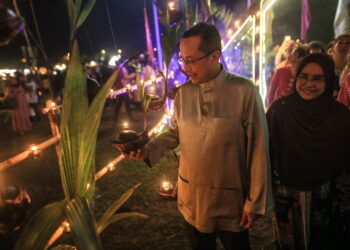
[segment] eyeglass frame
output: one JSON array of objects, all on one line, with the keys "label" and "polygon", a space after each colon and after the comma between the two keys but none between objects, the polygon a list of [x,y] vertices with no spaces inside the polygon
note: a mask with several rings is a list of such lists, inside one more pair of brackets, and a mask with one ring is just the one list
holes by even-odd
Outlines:
[{"label": "eyeglass frame", "polygon": [[217,49],[215,49],[206,54],[198,58],[194,59],[185,59],[180,56],[179,57],[177,61],[178,61],[178,64],[181,69],[183,69],[185,65],[189,65],[191,66],[197,62],[207,57],[213,53],[215,51],[220,51],[221,54],[221,51]]},{"label": "eyeglass frame", "polygon": [[[311,82],[316,84],[320,84],[326,81],[325,76],[323,75],[310,75],[301,73],[297,78],[298,80],[304,82],[302,83]],[[308,77],[311,76],[311,78]]]}]

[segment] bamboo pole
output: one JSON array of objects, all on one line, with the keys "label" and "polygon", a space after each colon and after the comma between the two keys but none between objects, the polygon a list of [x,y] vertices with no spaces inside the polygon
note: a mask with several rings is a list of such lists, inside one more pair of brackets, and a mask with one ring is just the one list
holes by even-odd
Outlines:
[{"label": "bamboo pole", "polygon": [[122,155],[120,155],[108,164],[101,169],[100,171],[95,174],[95,179],[96,181],[100,179],[103,176],[109,171],[111,171],[115,170],[117,164],[125,158],[125,156],[121,154]]},{"label": "bamboo pole", "polygon": [[[2,162],[0,162],[0,172],[24,160],[30,156],[31,154],[31,150],[29,149],[25,151]],[[37,145],[38,149],[42,151],[43,150],[59,141],[60,138],[59,135],[57,135]]]},{"label": "bamboo pole", "polygon": [[[58,119],[59,119],[58,115],[52,113],[54,112],[50,111],[48,113],[48,117],[50,124],[52,134],[55,138],[56,136],[60,137],[60,133],[58,123],[59,125]],[[61,150],[59,142],[58,141],[55,143],[55,147],[58,159],[60,158],[61,154]]]}]

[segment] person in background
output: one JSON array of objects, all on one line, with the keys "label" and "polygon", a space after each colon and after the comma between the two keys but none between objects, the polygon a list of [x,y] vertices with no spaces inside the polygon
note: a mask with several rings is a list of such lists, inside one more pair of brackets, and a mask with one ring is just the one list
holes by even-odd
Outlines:
[{"label": "person in background", "polygon": [[101,85],[104,85],[112,74],[113,74],[114,70],[113,68],[108,65],[108,58],[105,59],[100,62],[99,72],[101,81]]},{"label": "person in background", "polygon": [[28,75],[27,77],[26,88],[27,89],[26,94],[27,100],[31,109],[33,110],[34,114],[34,116],[30,116],[31,121],[34,121],[34,119],[40,122],[41,114],[39,106],[39,100],[37,92],[38,87],[35,81],[34,82],[34,78],[32,75]]},{"label": "person in background", "polygon": [[327,55],[331,56],[333,58],[334,51],[334,47],[333,49],[335,41],[333,40],[330,42],[329,42],[326,48],[326,51]]},{"label": "person in background", "polygon": [[[132,114],[131,110],[129,93],[125,91],[125,93],[118,94],[116,97],[115,109],[115,113],[114,117],[115,121],[118,121],[121,109],[124,103],[129,122],[130,121],[132,120]],[[125,66],[123,66],[119,69],[119,73],[114,85],[113,89],[115,90],[119,90],[126,87],[135,77],[135,73],[133,73],[129,74],[129,73]]]},{"label": "person in background", "polygon": [[291,53],[288,57],[288,65],[284,67],[277,69],[274,74],[271,80],[268,91],[267,100],[267,105],[270,106],[272,102],[282,97],[287,96],[293,93],[294,89],[294,81],[297,68],[300,62],[306,55],[306,51],[301,47],[296,47]]},{"label": "person in background", "polygon": [[307,54],[324,53],[326,53],[326,46],[320,41],[311,41],[308,46]]},{"label": "person in background", "polygon": [[334,61],[336,73],[337,75],[341,75],[340,74],[346,65],[347,63],[347,56],[350,49],[350,34],[342,34],[335,39],[333,49],[333,55],[332,57]]},{"label": "person in background", "polygon": [[305,57],[298,67],[296,74],[296,92],[289,96],[280,99],[274,102],[267,111],[267,116],[270,138],[270,153],[273,175],[275,208],[276,212],[278,234],[280,235],[279,242],[287,249],[331,249],[331,237],[328,231],[332,210],[331,180],[343,171],[350,168],[348,157],[350,136],[350,111],[345,107],[334,100],[333,95],[333,88],[335,76],[332,58],[324,54],[312,54]]},{"label": "person in background", "polygon": [[13,109],[12,112],[12,125],[13,131],[18,132],[22,135],[26,132],[31,130],[31,124],[29,116],[29,106],[26,98],[26,94],[23,86],[19,84],[19,79],[16,78],[12,76],[8,76],[8,97],[13,98],[15,98],[17,102],[17,108]]},{"label": "person in background", "polygon": [[291,36],[285,36],[284,40],[282,44],[279,48],[276,54],[275,59],[275,63],[276,69],[288,66],[289,62],[288,63],[288,58],[291,53],[295,47],[296,45],[295,41],[294,41],[289,37]]},{"label": "person in background", "polygon": [[340,89],[340,91],[337,100],[341,103],[343,104],[350,109],[350,73],[348,73],[344,80],[344,81]]},{"label": "person in background", "polygon": [[178,207],[184,218],[188,237],[193,249],[216,249],[216,238],[220,239],[226,250],[250,250],[249,235],[248,230],[259,215],[265,214],[271,207],[271,190],[266,120],[261,98],[253,83],[247,79],[228,73],[220,63],[221,47],[221,37],[215,26],[207,23],[198,23],[184,33],[180,41],[180,53],[179,64],[190,80],[178,88],[174,105],[173,126],[153,139],[142,149],[130,153],[129,157],[137,160],[146,159],[152,166],[159,160],[166,149],[173,149],[179,146],[181,155],[180,159],[178,181]]},{"label": "person in background", "polygon": [[[333,53],[332,57],[334,61],[335,65],[335,72],[338,79],[337,79],[334,91],[334,95],[336,98],[340,89],[341,79],[341,74],[346,66],[348,61],[348,55],[350,48],[350,34],[342,34],[335,39],[333,49]],[[345,72],[344,75],[346,74]]]}]

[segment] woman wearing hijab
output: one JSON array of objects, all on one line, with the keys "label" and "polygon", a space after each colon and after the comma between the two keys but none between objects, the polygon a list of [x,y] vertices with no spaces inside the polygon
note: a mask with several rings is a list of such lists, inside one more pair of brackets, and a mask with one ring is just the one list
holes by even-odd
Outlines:
[{"label": "woman wearing hijab", "polygon": [[350,111],[343,105],[335,101],[332,96],[334,84],[334,63],[328,55],[320,54],[313,54],[306,56],[297,69],[296,76],[295,92],[291,95],[280,99],[273,103],[267,113],[270,137],[270,151],[274,182],[274,193],[277,225],[276,229],[281,243],[289,249],[326,249],[329,245],[329,238],[327,230],[331,215],[332,203],[330,192],[330,183],[333,177],[350,167],[346,153],[349,149],[350,133]]}]

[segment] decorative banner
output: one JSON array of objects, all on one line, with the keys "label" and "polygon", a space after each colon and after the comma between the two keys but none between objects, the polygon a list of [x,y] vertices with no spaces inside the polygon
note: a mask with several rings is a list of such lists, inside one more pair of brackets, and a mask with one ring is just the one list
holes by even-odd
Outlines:
[{"label": "decorative banner", "polygon": [[301,21],[301,32],[300,37],[302,41],[307,41],[307,34],[310,24],[311,18],[310,13],[308,0],[302,0],[302,4]]},{"label": "decorative banner", "polygon": [[144,18],[145,28],[146,36],[147,50],[149,55],[149,59],[152,64],[154,63],[154,55],[152,42],[151,37],[150,29],[148,19],[146,7],[145,5],[144,10]]},{"label": "decorative banner", "polygon": [[350,0],[339,0],[338,3],[337,9],[334,22],[334,29],[335,37],[345,33],[350,33],[349,9],[350,5]]}]

